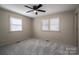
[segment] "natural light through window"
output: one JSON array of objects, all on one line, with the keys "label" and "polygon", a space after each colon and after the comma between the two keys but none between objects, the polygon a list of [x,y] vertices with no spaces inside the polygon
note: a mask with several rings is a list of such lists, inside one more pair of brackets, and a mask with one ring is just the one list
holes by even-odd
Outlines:
[{"label": "natural light through window", "polygon": [[48,29],[48,20],[42,20],[42,30],[47,31]]},{"label": "natural light through window", "polygon": [[22,31],[22,19],[17,18],[13,17],[10,17],[10,31]]},{"label": "natural light through window", "polygon": [[59,31],[60,29],[60,21],[59,17],[53,17],[55,18],[51,18],[48,20],[42,20],[42,30],[47,31]]},{"label": "natural light through window", "polygon": [[60,30],[59,27],[59,18],[57,17],[55,18],[51,18],[50,21],[50,31],[59,31]]}]

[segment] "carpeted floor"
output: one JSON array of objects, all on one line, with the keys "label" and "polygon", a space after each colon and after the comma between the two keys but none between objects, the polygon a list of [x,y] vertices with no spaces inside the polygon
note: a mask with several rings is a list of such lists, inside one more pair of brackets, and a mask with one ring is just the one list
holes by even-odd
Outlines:
[{"label": "carpeted floor", "polygon": [[36,39],[28,39],[30,40],[26,40],[19,42],[21,43],[12,44],[14,45],[9,45],[4,47],[0,47],[0,55],[66,55],[73,54],[71,55],[76,54],[76,48],[73,46],[66,45],[64,44],[53,43],[50,41],[42,40],[38,39],[40,40]]}]

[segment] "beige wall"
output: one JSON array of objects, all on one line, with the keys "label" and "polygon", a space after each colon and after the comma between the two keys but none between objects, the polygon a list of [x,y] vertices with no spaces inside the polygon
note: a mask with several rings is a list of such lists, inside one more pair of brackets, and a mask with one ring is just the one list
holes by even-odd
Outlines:
[{"label": "beige wall", "polygon": [[[26,17],[16,13],[12,12],[2,9],[0,9],[0,46],[3,45],[13,43],[17,41],[24,40],[31,37],[32,31],[31,27],[32,28],[31,26],[32,24],[31,18]],[[23,27],[23,31],[19,32],[11,32],[10,29],[10,21],[9,23],[10,19],[10,16],[13,16],[18,18],[22,18]]]},{"label": "beige wall", "polygon": [[79,53],[79,8],[78,10],[78,55]]},{"label": "beige wall", "polygon": [[[51,41],[56,42],[62,43],[75,45],[75,41],[74,32],[74,12],[72,11],[67,11],[69,12],[65,12],[54,14],[47,16],[38,17],[34,19],[33,23],[34,29],[33,27],[34,33],[33,31],[34,35],[35,38],[46,39],[53,40]],[[52,31],[53,32],[46,31],[48,32],[42,31],[41,30],[41,20],[44,19],[48,19],[49,21],[49,18],[54,17],[57,16],[60,18],[60,31],[58,32],[54,32]]]}]

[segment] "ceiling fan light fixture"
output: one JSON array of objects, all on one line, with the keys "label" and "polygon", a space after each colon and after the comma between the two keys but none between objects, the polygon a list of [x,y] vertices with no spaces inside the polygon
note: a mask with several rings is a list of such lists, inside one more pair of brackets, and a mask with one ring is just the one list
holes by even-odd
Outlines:
[{"label": "ceiling fan light fixture", "polygon": [[35,13],[38,11],[34,10],[34,14]]}]

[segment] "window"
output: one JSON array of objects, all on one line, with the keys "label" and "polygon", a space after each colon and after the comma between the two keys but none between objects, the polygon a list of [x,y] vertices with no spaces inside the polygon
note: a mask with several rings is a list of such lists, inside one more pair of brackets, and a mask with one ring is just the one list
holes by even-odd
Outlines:
[{"label": "window", "polygon": [[22,31],[22,19],[11,17],[10,18],[10,31]]},{"label": "window", "polygon": [[59,18],[55,17],[57,18],[54,18],[50,19],[50,31],[59,31]]},{"label": "window", "polygon": [[59,21],[60,21],[58,17],[54,18],[49,19],[51,20],[42,20],[42,30],[47,31],[47,30],[52,31],[59,31],[60,30],[59,25],[60,27]]},{"label": "window", "polygon": [[48,29],[48,20],[42,20],[42,30],[47,31]]}]

